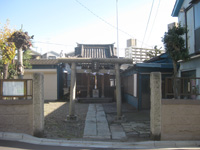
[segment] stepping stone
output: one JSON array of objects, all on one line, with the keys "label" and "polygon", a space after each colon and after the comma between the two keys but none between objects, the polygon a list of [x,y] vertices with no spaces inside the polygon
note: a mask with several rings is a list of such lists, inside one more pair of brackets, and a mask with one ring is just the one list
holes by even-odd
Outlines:
[{"label": "stepping stone", "polygon": [[112,139],[119,140],[126,140],[127,138],[125,133],[121,125],[115,124],[113,125],[110,126],[110,127],[112,138]]}]

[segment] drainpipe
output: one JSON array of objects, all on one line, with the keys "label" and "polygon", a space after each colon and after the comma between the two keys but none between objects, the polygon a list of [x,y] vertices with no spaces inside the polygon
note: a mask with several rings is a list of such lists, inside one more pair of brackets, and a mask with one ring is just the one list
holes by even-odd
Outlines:
[{"label": "drainpipe", "polygon": [[[187,8],[183,8],[185,20],[186,31],[187,29],[188,31],[187,26],[187,11],[191,9],[193,6],[193,4],[189,5]],[[187,39],[188,35],[188,33],[187,31],[185,37],[186,35],[186,47],[188,50],[188,37]]]},{"label": "drainpipe", "polygon": [[188,50],[188,38],[187,40],[188,35],[187,30],[188,32],[187,25],[187,9],[184,9],[185,21],[186,31],[187,29],[185,37],[186,35],[185,39],[186,37],[186,47]]}]

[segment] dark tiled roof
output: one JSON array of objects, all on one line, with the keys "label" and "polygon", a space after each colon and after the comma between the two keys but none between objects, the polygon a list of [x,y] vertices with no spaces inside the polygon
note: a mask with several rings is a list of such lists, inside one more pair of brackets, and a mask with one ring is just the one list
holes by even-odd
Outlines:
[{"label": "dark tiled roof", "polygon": [[115,49],[113,44],[78,44],[78,45],[75,49],[75,56],[79,57],[88,58],[115,58],[116,56],[116,49]]},{"label": "dark tiled roof", "polygon": [[198,3],[200,0],[191,0],[191,2],[189,3],[193,4]]}]

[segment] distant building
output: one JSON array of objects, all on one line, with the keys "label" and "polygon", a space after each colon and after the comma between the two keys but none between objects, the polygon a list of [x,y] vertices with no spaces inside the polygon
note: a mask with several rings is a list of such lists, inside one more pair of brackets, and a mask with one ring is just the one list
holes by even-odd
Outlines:
[{"label": "distant building", "polygon": [[[130,39],[128,40],[127,41],[127,48],[125,50],[125,58],[129,58],[133,59],[133,64],[140,63],[141,63],[146,60],[150,59],[149,55],[147,54],[150,53],[156,56],[156,54],[155,49],[142,48],[138,48],[137,45],[137,40],[135,39]],[[161,54],[162,53],[165,51],[161,50]]]},{"label": "distant building", "polygon": [[131,39],[127,40],[127,48],[125,50],[125,57],[128,58],[132,58],[132,52],[133,48],[137,46],[137,40],[135,39]]},{"label": "distant building", "polygon": [[173,28],[174,26],[177,27],[178,25],[178,23],[177,22],[173,22],[173,23],[168,24],[168,30]]}]

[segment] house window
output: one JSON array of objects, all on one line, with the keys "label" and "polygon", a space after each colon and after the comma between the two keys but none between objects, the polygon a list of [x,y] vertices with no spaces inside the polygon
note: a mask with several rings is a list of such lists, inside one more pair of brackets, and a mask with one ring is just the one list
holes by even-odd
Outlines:
[{"label": "house window", "polygon": [[200,2],[198,2],[194,7],[194,15],[195,23],[194,21],[195,33],[195,51],[198,52],[200,51]]},{"label": "house window", "polygon": [[56,59],[56,56],[49,56],[48,59]]},{"label": "house window", "polygon": [[196,77],[196,70],[193,70],[189,71],[185,71],[181,72],[181,77],[185,77],[189,78]]}]

